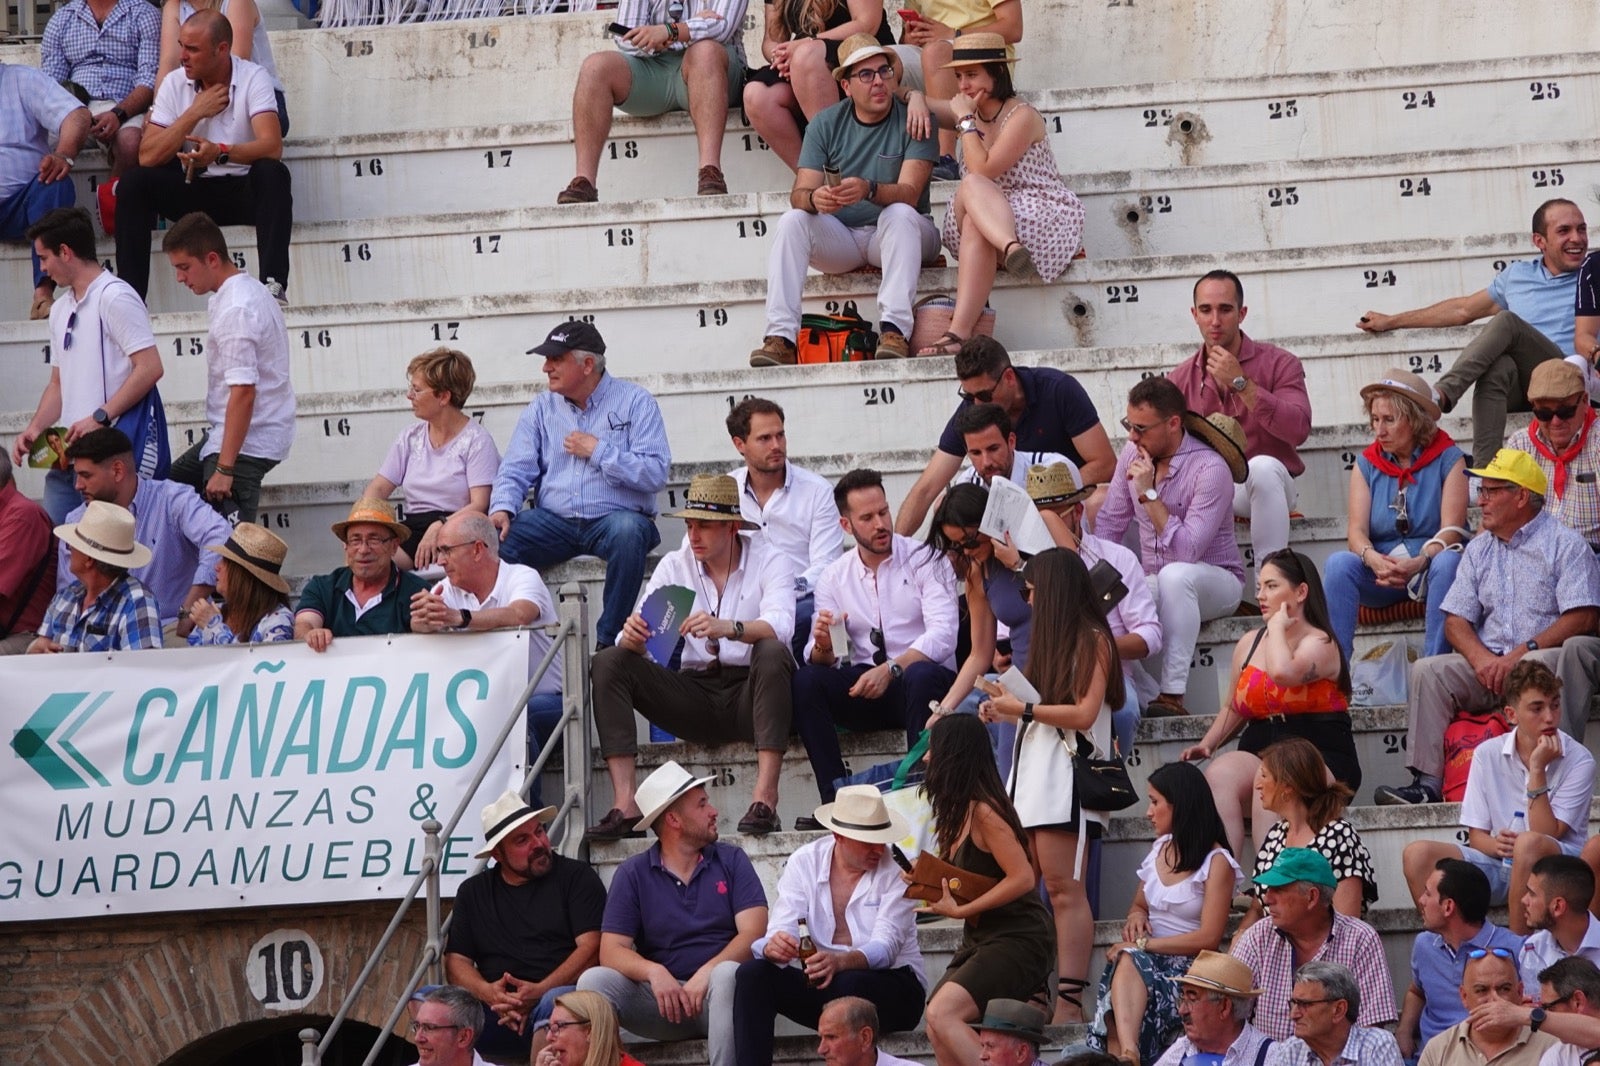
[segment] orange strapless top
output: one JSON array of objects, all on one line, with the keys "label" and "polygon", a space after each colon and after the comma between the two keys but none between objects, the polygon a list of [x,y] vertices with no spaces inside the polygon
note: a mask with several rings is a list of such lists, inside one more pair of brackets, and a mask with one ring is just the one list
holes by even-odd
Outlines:
[{"label": "orange strapless top", "polygon": [[1261,669],[1247,665],[1241,672],[1234,691],[1232,704],[1233,710],[1244,718],[1253,720],[1276,716],[1341,712],[1349,710],[1347,700],[1334,679],[1320,679],[1307,685],[1286,687],[1277,684]]}]

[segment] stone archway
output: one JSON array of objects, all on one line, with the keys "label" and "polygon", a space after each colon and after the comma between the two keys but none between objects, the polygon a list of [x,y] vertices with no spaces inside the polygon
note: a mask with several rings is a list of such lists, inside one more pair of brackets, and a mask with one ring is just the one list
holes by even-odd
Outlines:
[{"label": "stone archway", "polygon": [[[160,1066],[297,1066],[302,1062],[301,1030],[308,1028],[325,1031],[332,1017],[313,1015],[288,1015],[249,1022],[204,1037],[166,1059]],[[379,1029],[361,1022],[346,1022],[321,1062],[326,1066],[360,1066],[380,1035]],[[401,1066],[415,1061],[416,1049],[399,1037],[389,1033],[386,1046],[374,1066]]]}]

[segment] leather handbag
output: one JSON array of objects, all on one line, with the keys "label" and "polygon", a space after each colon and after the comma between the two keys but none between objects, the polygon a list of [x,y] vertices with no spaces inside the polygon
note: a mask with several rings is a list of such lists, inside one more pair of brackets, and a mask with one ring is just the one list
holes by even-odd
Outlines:
[{"label": "leather handbag", "polygon": [[[1093,750],[1083,736],[1079,733],[1076,748],[1072,752],[1074,768],[1073,785],[1081,810],[1100,812],[1120,811],[1135,804],[1139,798],[1120,755],[1105,759],[1093,758]],[[1065,746],[1067,742],[1064,735],[1062,741]]]},{"label": "leather handbag", "polygon": [[912,882],[905,887],[904,898],[932,902],[943,898],[943,882],[948,879],[950,893],[960,904],[967,904],[980,897],[1000,883],[998,879],[963,870],[939,858],[930,851],[922,851],[918,855],[909,874]]}]

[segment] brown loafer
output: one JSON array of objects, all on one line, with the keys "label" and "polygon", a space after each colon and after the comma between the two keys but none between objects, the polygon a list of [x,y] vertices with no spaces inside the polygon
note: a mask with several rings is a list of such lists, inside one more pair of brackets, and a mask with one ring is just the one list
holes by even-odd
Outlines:
[{"label": "brown loafer", "polygon": [[564,205],[584,203],[594,203],[598,201],[597,187],[588,179],[581,176],[575,176],[567,187],[558,194],[556,202],[560,205]]},{"label": "brown loafer", "polygon": [[749,361],[751,367],[788,366],[797,365],[797,350],[794,343],[784,338],[770,335],[764,338],[761,347],[752,351]]},{"label": "brown loafer", "polygon": [[627,816],[619,808],[611,808],[599,823],[588,828],[586,835],[589,840],[615,840],[644,837],[644,832],[637,829],[641,816]]},{"label": "brown loafer", "polygon": [[879,360],[890,359],[903,359],[909,357],[910,353],[909,342],[904,335],[896,332],[885,330],[880,335],[874,358]]},{"label": "brown loafer", "polygon": [[1151,718],[1187,717],[1189,713],[1183,703],[1181,696],[1169,694],[1160,694],[1148,704],[1141,717]]},{"label": "brown loafer", "polygon": [[740,833],[751,835],[765,835],[769,833],[781,831],[781,821],[774,810],[767,804],[757,801],[752,803],[745,815],[739,821],[737,827]]},{"label": "brown loafer", "polygon": [[712,165],[699,167],[697,192],[702,196],[727,194],[728,189],[724,174],[719,167]]}]

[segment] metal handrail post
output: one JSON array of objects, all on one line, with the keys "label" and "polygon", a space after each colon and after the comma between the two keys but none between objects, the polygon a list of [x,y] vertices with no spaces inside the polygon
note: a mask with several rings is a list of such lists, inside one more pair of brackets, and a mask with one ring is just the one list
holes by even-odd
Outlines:
[{"label": "metal handrail post", "polygon": [[442,969],[439,961],[442,957],[442,945],[440,923],[440,873],[442,864],[441,825],[436,819],[430,817],[423,822],[421,827],[425,835],[426,898],[425,903],[427,938],[427,951],[432,961],[429,967],[429,982],[435,984],[443,983]]},{"label": "metal handrail post", "polygon": [[301,1066],[320,1066],[321,1059],[318,1044],[321,1034],[315,1028],[307,1028],[299,1031],[298,1036],[302,1043],[302,1061]]},{"label": "metal handrail post", "polygon": [[[558,614],[562,621],[573,623],[563,643],[563,696],[565,716],[563,774],[564,789],[571,805],[557,849],[566,857],[577,857],[583,842],[584,828],[590,824],[589,798],[591,715],[587,605],[585,592],[578,582],[566,582],[560,588]],[[573,831],[573,818],[577,828]]]}]

